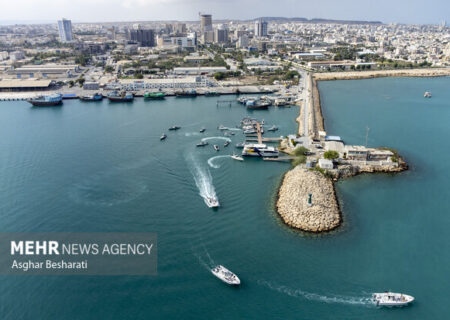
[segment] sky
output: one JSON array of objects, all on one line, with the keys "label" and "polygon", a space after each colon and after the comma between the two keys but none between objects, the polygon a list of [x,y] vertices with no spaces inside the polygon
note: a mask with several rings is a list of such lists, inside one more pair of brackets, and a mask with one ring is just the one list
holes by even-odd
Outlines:
[{"label": "sky", "polygon": [[214,19],[252,19],[263,16],[302,17],[309,18],[322,18],[344,20],[366,20],[381,21],[385,23],[395,22],[413,24],[437,24],[444,20],[450,21],[450,0],[296,0],[131,0],[2,0],[0,14],[0,23],[11,22],[53,22],[63,17],[70,19],[74,22],[103,22],[128,21],[183,20],[187,21],[198,20],[198,12],[211,13]]}]

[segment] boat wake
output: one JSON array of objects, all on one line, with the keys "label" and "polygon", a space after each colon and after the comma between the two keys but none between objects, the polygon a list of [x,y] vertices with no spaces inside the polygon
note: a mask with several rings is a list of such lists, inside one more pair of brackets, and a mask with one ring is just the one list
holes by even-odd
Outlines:
[{"label": "boat wake", "polygon": [[191,165],[189,167],[194,179],[196,185],[199,191],[200,196],[202,197],[207,205],[207,200],[212,198],[217,199],[217,197],[213,183],[211,174],[208,168],[202,168],[199,164],[194,158],[192,154],[188,156]]},{"label": "boat wake", "polygon": [[215,169],[217,169],[221,167],[219,164],[215,164],[214,162],[216,159],[225,158],[230,158],[230,156],[228,155],[218,155],[220,156],[216,156],[209,158],[207,162],[209,166]]},{"label": "boat wake", "polygon": [[240,131],[243,129],[231,127],[224,127],[224,130],[235,131]]},{"label": "boat wake", "polygon": [[195,253],[194,251],[194,254],[197,258],[202,266],[209,271],[217,265],[211,257],[205,246],[202,243],[202,253]]},{"label": "boat wake", "polygon": [[323,295],[309,292],[298,289],[288,288],[290,287],[275,284],[265,280],[258,280],[258,284],[268,287],[270,289],[293,297],[307,299],[305,300],[315,301],[332,304],[339,304],[356,305],[368,307],[374,306],[373,302],[372,302],[370,297],[357,297],[337,295]]},{"label": "boat wake", "polygon": [[207,137],[200,140],[203,142],[205,142],[211,140],[222,140],[226,141],[231,142],[231,139],[230,139],[226,137],[217,136],[215,137]]}]

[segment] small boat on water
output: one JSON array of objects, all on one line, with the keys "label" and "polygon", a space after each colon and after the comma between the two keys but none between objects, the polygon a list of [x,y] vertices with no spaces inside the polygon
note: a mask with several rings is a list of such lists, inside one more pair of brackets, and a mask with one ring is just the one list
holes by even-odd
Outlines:
[{"label": "small boat on water", "polygon": [[197,90],[192,89],[190,90],[186,90],[180,91],[175,93],[176,97],[196,97],[198,95],[196,91]]},{"label": "small boat on water", "polygon": [[220,149],[218,145],[213,145],[213,147],[215,151],[219,151]]},{"label": "small boat on water", "polygon": [[199,132],[202,133],[206,131],[207,130],[203,127],[202,127]]},{"label": "small boat on water", "polygon": [[177,130],[181,128],[180,126],[173,126],[168,129],[168,130],[173,131]]},{"label": "small boat on water", "polygon": [[224,131],[222,130],[228,130],[228,128],[222,125],[220,125],[218,126],[218,130]]},{"label": "small boat on water", "polygon": [[378,306],[405,306],[413,302],[414,301],[414,297],[405,294],[388,292],[383,292],[385,293],[373,293],[372,297],[374,302]]},{"label": "small boat on water", "polygon": [[164,140],[168,137],[167,136],[166,134],[162,134],[162,137],[161,135],[160,140]]},{"label": "small boat on water", "polygon": [[269,131],[274,132],[278,130],[278,127],[274,125],[275,126],[273,126],[266,130]]},{"label": "small boat on water", "polygon": [[238,161],[243,161],[245,160],[241,157],[235,154],[231,155],[231,158]]},{"label": "small boat on water", "polygon": [[62,98],[63,96],[61,94],[57,93],[58,94],[54,94],[42,96],[35,98],[27,100],[28,102],[34,106],[57,106],[62,104]]},{"label": "small boat on water", "polygon": [[210,270],[215,276],[224,282],[230,285],[239,285],[240,283],[240,279],[232,272],[223,266],[219,265]]},{"label": "small boat on water", "polygon": [[245,103],[247,109],[254,110],[263,110],[268,109],[268,108],[271,104],[271,103],[266,101],[260,100],[250,100]]},{"label": "small boat on water", "polygon": [[119,92],[115,91],[113,91],[107,95],[107,99],[108,98],[110,102],[132,102],[134,99],[134,97],[132,93],[123,91]]},{"label": "small boat on water", "polygon": [[198,147],[202,147],[208,145],[208,142],[204,141],[201,142],[196,145]]},{"label": "small boat on water", "polygon": [[213,208],[218,208],[220,205],[218,200],[216,196],[206,196],[204,199],[205,202],[208,207]]},{"label": "small boat on water", "polygon": [[90,102],[101,101],[103,100],[103,95],[99,94],[100,93],[96,93],[92,95],[89,95],[81,96],[80,99],[82,101]]},{"label": "small boat on water", "polygon": [[245,142],[240,142],[242,143],[238,143],[234,146],[237,148],[244,148],[245,144]]},{"label": "small boat on water", "polygon": [[224,147],[227,147],[230,143],[231,142],[227,141],[224,143]]},{"label": "small boat on water", "polygon": [[160,100],[165,99],[165,95],[166,96],[164,92],[145,92],[144,95],[144,99],[149,100]]},{"label": "small boat on water", "polygon": [[432,96],[430,92],[426,91],[424,94],[424,97],[427,98],[431,98]]}]

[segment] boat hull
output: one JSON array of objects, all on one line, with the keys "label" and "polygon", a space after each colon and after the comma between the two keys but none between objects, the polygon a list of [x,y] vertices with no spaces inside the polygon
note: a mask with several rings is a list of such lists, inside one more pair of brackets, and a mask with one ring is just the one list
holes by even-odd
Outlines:
[{"label": "boat hull", "polygon": [[62,101],[36,101],[30,100],[28,102],[33,105],[31,106],[39,107],[43,107],[58,106],[62,105]]},{"label": "boat hull", "polygon": [[126,98],[116,97],[118,98],[114,97],[108,97],[108,100],[111,102],[132,102],[134,98]]}]

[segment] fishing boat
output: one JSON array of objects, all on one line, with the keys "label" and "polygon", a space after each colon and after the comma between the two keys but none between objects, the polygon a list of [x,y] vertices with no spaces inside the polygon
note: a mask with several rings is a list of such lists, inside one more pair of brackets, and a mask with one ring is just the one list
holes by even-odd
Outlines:
[{"label": "fishing boat", "polygon": [[167,130],[174,131],[178,130],[182,127],[179,126],[173,126],[171,127]]},{"label": "fishing boat", "polygon": [[218,200],[216,196],[208,196],[204,198],[204,200],[207,206],[211,208],[218,208],[220,205]]},{"label": "fishing boat", "polygon": [[199,132],[202,133],[206,131],[207,130],[203,127],[202,127]]},{"label": "fishing boat", "polygon": [[240,283],[240,279],[232,272],[223,266],[221,265],[217,266],[210,270],[215,276],[224,282],[230,285],[239,285]]},{"label": "fishing boat", "polygon": [[215,151],[219,151],[220,149],[218,145],[213,145],[213,147]]},{"label": "fishing boat", "polygon": [[104,96],[98,93],[94,93],[96,94],[90,95],[81,96],[80,99],[82,101],[91,102],[102,101]]},{"label": "fishing boat", "polygon": [[227,147],[230,143],[231,142],[227,141],[224,143],[224,147]]},{"label": "fishing boat", "polygon": [[168,137],[167,136],[166,134],[162,134],[162,137],[161,135],[160,140],[164,140]]},{"label": "fishing boat", "polygon": [[176,97],[196,97],[197,95],[197,94],[196,90],[192,89],[191,90],[187,90],[179,91],[175,93]]},{"label": "fishing boat", "polygon": [[202,147],[208,145],[208,142],[204,141],[201,142],[196,145],[198,147]]},{"label": "fishing boat", "polygon": [[149,100],[160,100],[165,99],[166,96],[164,92],[145,92],[144,95],[144,99]]},{"label": "fishing boat", "polygon": [[266,157],[278,157],[279,153],[278,149],[274,147],[267,146],[266,144],[246,144],[243,149],[242,154],[242,156]]},{"label": "fishing boat", "polygon": [[274,125],[275,126],[273,126],[266,130],[273,132],[277,131],[278,129],[278,127]]},{"label": "fishing boat", "polygon": [[238,161],[243,161],[245,160],[241,157],[235,154],[231,155],[231,158]]},{"label": "fishing boat", "polygon": [[246,105],[247,109],[254,110],[263,110],[268,109],[269,105],[270,107],[270,102],[259,100],[250,100],[246,102]]},{"label": "fishing boat", "polygon": [[432,96],[430,92],[426,91],[424,94],[424,97],[427,98],[431,98]]},{"label": "fishing boat", "polygon": [[405,306],[413,302],[414,301],[414,297],[405,294],[388,292],[383,292],[385,293],[373,293],[372,297],[374,302],[378,306]]},{"label": "fishing boat", "polygon": [[113,91],[107,95],[107,99],[108,98],[110,102],[132,102],[134,99],[134,97],[132,93],[123,91],[117,92],[119,91]]},{"label": "fishing boat", "polygon": [[58,93],[54,94],[37,97],[38,98],[29,99],[28,102],[34,106],[57,106],[62,104],[62,95]]}]

